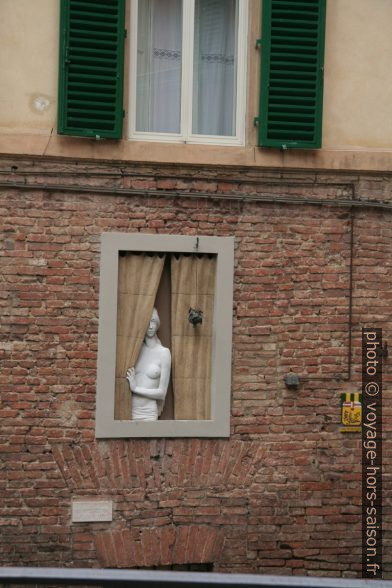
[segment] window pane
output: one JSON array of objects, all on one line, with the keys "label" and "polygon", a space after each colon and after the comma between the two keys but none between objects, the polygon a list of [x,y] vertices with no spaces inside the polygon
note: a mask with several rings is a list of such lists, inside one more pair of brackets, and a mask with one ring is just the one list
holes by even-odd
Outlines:
[{"label": "window pane", "polygon": [[192,129],[194,134],[219,135],[231,136],[235,134],[236,75],[236,58],[238,7],[238,0],[196,0],[195,5],[194,73],[193,78],[193,119]]},{"label": "window pane", "polygon": [[138,5],[137,71],[136,131],[176,133],[180,132],[181,71],[182,53],[182,0],[139,0]]}]

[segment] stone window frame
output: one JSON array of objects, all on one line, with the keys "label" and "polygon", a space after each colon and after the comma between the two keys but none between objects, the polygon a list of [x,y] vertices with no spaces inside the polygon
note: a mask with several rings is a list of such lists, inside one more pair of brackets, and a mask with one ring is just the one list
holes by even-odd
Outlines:
[{"label": "stone window frame", "polygon": [[[231,388],[233,288],[234,262],[234,237],[214,237],[198,235],[191,236],[109,232],[102,234],[101,245],[97,380],[96,415],[96,438],[191,437],[230,437],[230,410]],[[114,419],[117,306],[118,260],[120,251],[176,253],[188,253],[215,254],[217,258],[212,351],[211,398],[211,420],[161,420],[150,422]],[[216,379],[219,374],[219,385]]]}]

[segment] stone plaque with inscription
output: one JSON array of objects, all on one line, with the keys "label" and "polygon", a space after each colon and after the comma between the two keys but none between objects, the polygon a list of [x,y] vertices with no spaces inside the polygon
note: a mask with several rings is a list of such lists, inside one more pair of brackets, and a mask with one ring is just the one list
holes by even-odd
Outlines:
[{"label": "stone plaque with inscription", "polygon": [[110,522],[113,520],[112,509],[112,501],[97,501],[76,500],[72,502],[72,523],[87,522]]}]

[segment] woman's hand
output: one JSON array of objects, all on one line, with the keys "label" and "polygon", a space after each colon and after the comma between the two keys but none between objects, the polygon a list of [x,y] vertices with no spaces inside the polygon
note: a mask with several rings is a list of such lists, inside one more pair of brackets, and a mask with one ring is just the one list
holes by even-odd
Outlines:
[{"label": "woman's hand", "polygon": [[135,369],[134,367],[127,369],[127,374],[126,376],[129,383],[130,388],[132,392],[135,392],[136,390],[136,378]]}]

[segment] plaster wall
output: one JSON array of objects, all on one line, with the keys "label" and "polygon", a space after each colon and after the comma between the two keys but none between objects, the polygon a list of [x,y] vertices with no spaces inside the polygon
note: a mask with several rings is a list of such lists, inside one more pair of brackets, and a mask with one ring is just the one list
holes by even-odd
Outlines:
[{"label": "plaster wall", "polygon": [[[392,49],[390,26],[392,19],[392,3],[388,0],[329,0],[327,11],[324,109],[323,154],[316,165],[323,167],[339,165],[339,151],[389,151],[392,147],[392,73],[389,62]],[[56,127],[57,93],[59,0],[2,0],[0,7],[0,151],[4,153],[20,153],[42,154],[47,149],[48,154],[82,157],[107,157],[104,150],[79,139],[59,138],[52,132]],[[112,156],[121,159],[150,159],[150,151],[154,160],[161,161],[171,160],[173,146],[178,161],[202,162],[206,149],[208,162],[249,165],[285,165],[279,154],[269,152],[256,148],[256,133],[253,127],[253,117],[257,114],[259,53],[253,48],[260,33],[260,1],[250,0],[250,29],[248,75],[247,145],[243,147],[212,147],[192,145],[163,145],[130,141],[116,142]],[[295,155],[293,165],[298,165]],[[361,167],[373,167],[364,163]]]},{"label": "plaster wall", "polygon": [[56,124],[57,91],[59,10],[60,2],[55,0],[2,0],[0,4],[0,37],[1,41],[0,62],[0,132],[5,133],[17,133],[48,134]]},{"label": "plaster wall", "polygon": [[330,0],[327,4],[327,14],[324,95],[324,120],[323,145],[327,148],[342,148],[346,147],[359,148],[367,147],[392,149],[392,70],[390,64],[392,52],[392,38],[390,34],[390,24],[392,20],[392,3],[388,0]]}]

